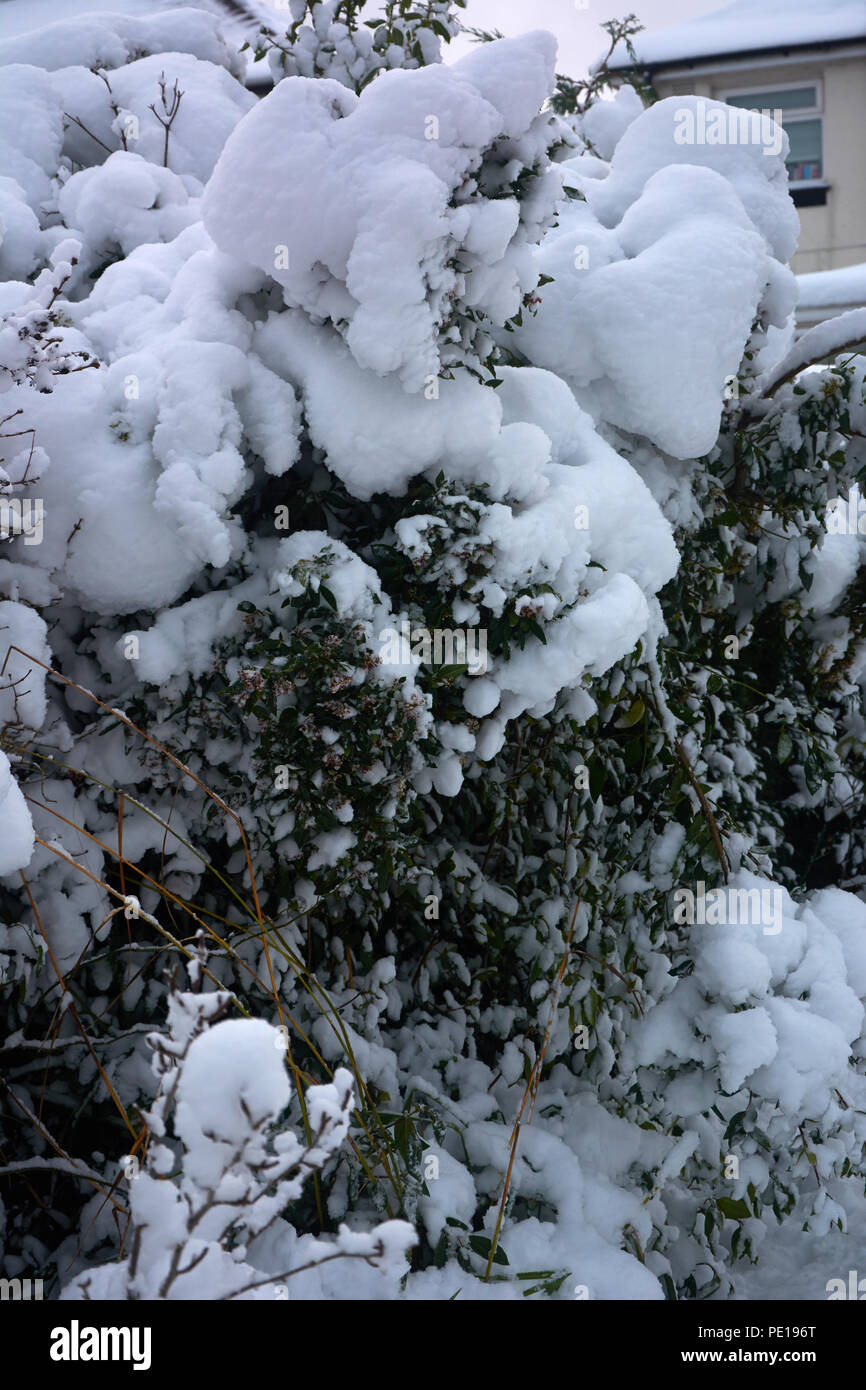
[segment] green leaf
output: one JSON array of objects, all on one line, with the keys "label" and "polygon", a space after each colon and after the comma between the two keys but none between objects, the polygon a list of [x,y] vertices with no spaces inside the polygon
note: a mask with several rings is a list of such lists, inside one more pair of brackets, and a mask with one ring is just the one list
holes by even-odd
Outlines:
[{"label": "green leaf", "polygon": [[694,971],[694,961],[690,959],[686,959],[675,966],[669,968],[669,974],[676,977],[685,977],[691,975]]},{"label": "green leaf", "polygon": [[467,672],[468,668],[468,664],[452,664],[450,665],[443,665],[435,669],[435,678],[437,683],[453,680]]},{"label": "green leaf", "polygon": [[593,759],[589,766],[589,783],[590,797],[594,801],[600,796],[605,780],[605,769],[603,763],[598,759]]},{"label": "green leaf", "polygon": [[750,1218],[752,1213],[746,1203],[741,1199],[734,1199],[726,1197],[717,1198],[716,1205],[724,1216],[732,1219],[741,1220]]},{"label": "green leaf", "polygon": [[778,760],[782,764],[787,763],[792,756],[793,748],[793,742],[789,734],[786,729],[782,729],[778,739],[776,752]]},{"label": "green leaf", "polygon": [[643,719],[646,711],[645,705],[642,699],[638,696],[634,701],[629,710],[622,718],[621,723],[628,727],[635,725]]},{"label": "green leaf", "polygon": [[630,767],[634,767],[642,760],[643,752],[643,741],[639,736],[630,740],[626,747],[624,757],[626,765]]},{"label": "green leaf", "polygon": [[729,1141],[735,1134],[743,1132],[743,1121],[747,1112],[745,1109],[735,1113],[729,1122],[724,1134],[724,1140]]},{"label": "green leaf", "polygon": [[[469,1244],[471,1249],[482,1258],[489,1259],[491,1247],[491,1238],[476,1233],[469,1238]],[[505,1252],[501,1245],[497,1245],[493,1258],[492,1264],[508,1265],[509,1261]]]}]

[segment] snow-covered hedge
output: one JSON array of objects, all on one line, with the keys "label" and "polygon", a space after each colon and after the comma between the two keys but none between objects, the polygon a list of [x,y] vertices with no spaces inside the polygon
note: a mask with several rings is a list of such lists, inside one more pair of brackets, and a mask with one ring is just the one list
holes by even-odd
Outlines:
[{"label": "snow-covered hedge", "polygon": [[[846,356],[817,370],[783,357],[796,291],[787,265],[798,231],[781,154],[753,144],[682,145],[675,133],[699,99],[579,101],[555,74],[555,40],[539,31],[439,62],[457,20],[450,4],[389,5],[377,24],[355,4],[297,0],[287,32],[262,36],[278,84],[258,103],[212,17],[185,9],[143,21],[95,16],[0,44],[0,314],[3,559],[0,988],[9,1022],[0,1106],[15,1128],[0,1173],[3,1260],[10,1274],[37,1266],[70,1297],[269,1297],[291,1275],[294,1298],[363,1296],[665,1298],[726,1294],[776,1216],[824,1230],[845,1220],[838,1184],[863,1173],[866,905],[845,887],[863,884],[864,608],[859,530],[827,522],[864,472],[864,360]],[[187,960],[195,988],[180,995],[173,977]]]}]

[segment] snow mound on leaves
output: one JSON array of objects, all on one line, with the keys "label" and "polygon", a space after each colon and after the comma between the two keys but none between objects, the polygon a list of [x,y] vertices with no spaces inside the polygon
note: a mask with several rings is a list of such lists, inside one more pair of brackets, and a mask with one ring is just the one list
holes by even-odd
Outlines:
[{"label": "snow mound on leaves", "polygon": [[694,973],[678,980],[670,995],[634,1027],[623,1065],[638,1068],[696,1063],[705,1076],[717,1068],[722,1090],[731,1094],[747,1086],[755,1097],[781,1106],[786,1114],[807,1113],[817,1122],[834,1118],[839,1111],[838,1092],[859,1084],[848,1067],[852,1049],[862,1052],[866,971],[866,904],[842,890],[823,890],[804,904],[795,903],[784,888],[742,870],[731,879],[721,914],[712,914],[708,895],[706,916],[720,915],[722,920],[690,927],[688,940],[695,964]]},{"label": "snow mound on leaves", "polygon": [[117,151],[108,157],[104,164],[73,174],[60,191],[58,207],[68,227],[73,228],[84,244],[104,258],[117,250],[124,256],[143,243],[170,241],[197,218],[182,181],[171,170],[159,167],[136,152]]},{"label": "snow mound on leaves", "polygon": [[[175,173],[195,180],[189,191],[201,192],[231,131],[256,102],[255,96],[244,88],[222,66],[185,52],[168,51],[142,57],[110,73],[110,90],[97,74],[80,67],[64,68],[50,76],[61,109],[77,119],[68,121],[64,139],[64,151],[73,161],[87,165],[103,158],[102,147],[110,151],[126,148],[160,167],[165,165]],[[171,124],[167,141],[164,122],[170,118]],[[169,116],[177,99],[177,112]]]},{"label": "snow mound on leaves", "polygon": [[0,750],[0,874],[5,875],[26,867],[32,856],[35,840],[33,825],[25,799],[13,775],[8,757]]},{"label": "snow mound on leaves", "polygon": [[[520,206],[514,197],[481,198],[455,205],[492,142],[505,138],[514,167],[530,166],[544,150],[548,121],[537,114],[553,82],[555,43],[551,35],[540,32],[491,44],[452,65],[385,73],[358,97],[331,79],[288,78],[252,110],[226,144],[203,201],[204,222],[220,248],[262,269],[282,286],[286,304],[339,327],[357,364],[381,373],[397,372],[407,390],[418,391],[440,366],[436,335],[457,292],[476,309],[501,321],[517,313],[523,296],[537,281],[519,229]],[[459,257],[461,274],[451,265]]]},{"label": "snow mound on leaves", "polygon": [[[665,99],[631,121],[615,148],[606,177],[582,175],[581,159],[565,165],[567,179],[586,199],[563,210],[557,230],[549,235],[536,253],[539,270],[555,282],[543,288],[541,309],[516,332],[520,346],[533,361],[563,375],[599,416],[628,431],[643,434],[677,458],[701,456],[715,443],[727,382],[738,370],[754,317],[763,310],[769,323],[783,325],[795,302],[795,279],[783,264],[796,249],[797,216],[788,196],[784,158],[760,144],[707,145],[677,143],[677,112],[695,112],[699,98]],[[728,111],[721,103],[706,102],[708,110]]]},{"label": "snow mound on leaves", "polygon": [[[149,17],[97,11],[38,27],[42,16],[33,13],[33,30],[0,40],[0,66],[11,64],[31,64],[50,71],[76,66],[91,69],[117,69],[141,54],[188,53],[205,61],[223,66],[237,78],[243,78],[247,59],[222,39],[218,17],[193,8],[176,8]],[[9,10],[21,8],[9,3]]]},{"label": "snow mound on leaves", "polygon": [[[65,568],[66,579],[92,609],[105,614],[162,608],[178,599],[203,562],[220,568],[245,548],[245,533],[229,509],[249,484],[250,474],[242,450],[246,443],[262,456],[266,471],[276,476],[286,471],[297,457],[299,409],[291,386],[270,373],[252,349],[252,324],[235,306],[240,294],[257,286],[260,276],[218,254],[198,223],[166,245],[145,244],[103,274],[89,298],[75,312],[78,328],[98,354],[105,369],[79,378],[75,388],[64,383],[46,401],[39,433],[49,457],[62,452],[68,470],[78,478],[74,495],[57,474],[46,483],[46,508],[53,507],[58,520],[41,551],[40,563]],[[144,168],[128,156],[114,160],[118,176],[131,177],[132,197],[139,180],[164,181],[166,172]],[[86,219],[100,218],[98,203],[87,200],[87,182],[75,206]],[[136,239],[135,219],[125,210],[116,234]],[[94,174],[97,181],[116,177],[108,162]],[[64,543],[80,517],[82,525],[68,543]]]},{"label": "snow mound on leaves", "polygon": [[290,1088],[279,1031],[263,1020],[237,1019],[219,1022],[192,1042],[183,1065],[177,1093],[175,1130],[187,1150],[185,1173],[205,1185],[225,1167],[225,1154],[240,1146],[252,1130],[267,1129],[289,1102]]}]

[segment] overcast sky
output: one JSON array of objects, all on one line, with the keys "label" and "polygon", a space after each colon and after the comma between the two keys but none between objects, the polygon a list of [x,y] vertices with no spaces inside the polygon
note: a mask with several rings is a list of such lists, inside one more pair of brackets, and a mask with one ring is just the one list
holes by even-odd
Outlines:
[{"label": "overcast sky", "polygon": [[[558,70],[576,77],[584,75],[589,62],[600,55],[606,45],[606,36],[599,26],[604,21],[634,13],[647,29],[655,29],[725,7],[729,0],[577,0],[495,0],[469,0],[466,12],[466,22],[476,27],[499,30],[508,36],[535,28],[549,29],[559,40]],[[470,42],[464,38],[449,46],[451,55]]]}]

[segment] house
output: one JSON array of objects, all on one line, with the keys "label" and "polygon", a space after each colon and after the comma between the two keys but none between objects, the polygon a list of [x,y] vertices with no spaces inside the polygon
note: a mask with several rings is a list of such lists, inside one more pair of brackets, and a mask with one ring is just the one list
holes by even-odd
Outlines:
[{"label": "house", "polygon": [[[661,97],[692,94],[755,110],[780,112],[791,145],[787,163],[791,193],[800,215],[802,237],[791,267],[799,274],[835,270],[866,262],[866,0],[737,0],[721,9],[659,30],[639,33],[633,41],[639,67]],[[635,67],[622,46],[615,51],[610,67],[623,72]]]}]

